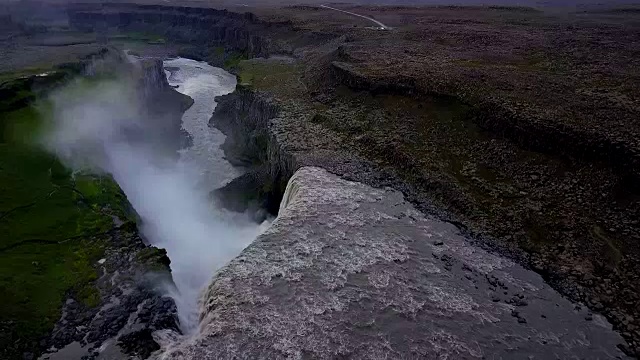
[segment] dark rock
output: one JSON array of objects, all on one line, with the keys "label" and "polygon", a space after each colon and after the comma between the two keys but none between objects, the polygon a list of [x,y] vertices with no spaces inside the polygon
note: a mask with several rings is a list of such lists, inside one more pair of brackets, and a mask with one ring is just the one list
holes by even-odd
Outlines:
[{"label": "dark rock", "polygon": [[123,335],[118,338],[118,345],[122,348],[124,353],[144,359],[148,358],[153,352],[159,350],[160,346],[153,338],[151,329],[147,328],[142,330],[129,333]]},{"label": "dark rock", "polygon": [[[165,251],[155,251],[144,244],[134,228],[123,226],[105,234],[108,238],[103,263],[94,265],[101,276],[97,279],[95,285],[100,294],[100,302],[97,307],[87,308],[69,298],[63,306],[64,317],[57,322],[46,347],[61,349],[72,342],[77,341],[86,349],[96,348],[110,339],[114,338],[120,333],[133,333],[130,328],[140,333],[125,338],[122,343],[129,350],[139,356],[146,355],[155,346],[148,341],[148,335],[157,330],[167,330],[179,333],[176,305],[170,298],[160,296],[153,288],[163,282],[172,282]],[[139,347],[132,346],[135,339],[139,339],[141,343]],[[152,282],[146,274],[152,271],[155,275]]]}]

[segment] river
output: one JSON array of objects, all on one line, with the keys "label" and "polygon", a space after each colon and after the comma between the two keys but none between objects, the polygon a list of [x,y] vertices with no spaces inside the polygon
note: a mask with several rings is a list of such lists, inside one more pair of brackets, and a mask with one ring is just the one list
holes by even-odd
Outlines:
[{"label": "river", "polygon": [[213,67],[203,62],[182,58],[178,58],[164,61],[165,69],[172,69],[167,72],[169,83],[179,92],[191,97],[194,101],[193,105],[184,113],[182,120],[182,127],[192,137],[192,145],[180,151],[180,161],[193,166],[199,170],[198,180],[203,188],[210,191],[223,185],[230,180],[238,176],[240,172],[225,159],[221,146],[226,137],[218,130],[207,125],[216,106],[215,97],[230,93],[236,88],[236,77],[220,68]]},{"label": "river", "polygon": [[195,60],[177,58],[164,61],[169,83],[178,91],[192,98],[195,102],[182,116],[182,126],[192,139],[192,145],[179,151],[180,156],[174,172],[159,179],[167,190],[163,204],[167,204],[167,197],[176,197],[170,200],[172,216],[180,220],[170,223],[156,224],[143,228],[152,244],[166,249],[171,262],[172,275],[178,291],[169,291],[176,302],[183,332],[190,334],[197,329],[199,314],[198,302],[203,288],[209,283],[215,270],[233,258],[259,234],[261,227],[244,215],[230,212],[215,206],[209,195],[211,191],[222,186],[241,173],[225,159],[220,146],[226,138],[220,131],[207,125],[216,106],[215,97],[232,92],[236,85],[236,78],[226,71]]}]

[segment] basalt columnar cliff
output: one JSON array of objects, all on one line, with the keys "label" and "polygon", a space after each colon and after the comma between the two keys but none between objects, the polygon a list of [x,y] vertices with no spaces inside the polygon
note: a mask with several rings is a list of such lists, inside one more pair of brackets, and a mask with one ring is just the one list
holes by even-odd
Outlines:
[{"label": "basalt columnar cliff", "polygon": [[260,34],[267,28],[272,28],[275,32],[282,25],[260,22],[251,13],[241,14],[221,10],[202,8],[168,7],[151,5],[143,6],[132,5],[128,6],[104,4],[99,11],[89,4],[88,9],[72,8],[69,13],[70,24],[78,29],[104,31],[114,28],[123,31],[143,31],[159,33],[163,34],[168,40],[182,42],[202,47],[211,47],[222,46],[245,53],[250,56],[265,56],[271,53],[281,51],[276,44],[272,44],[269,38]]},{"label": "basalt columnar cliff", "polygon": [[[147,5],[74,5],[68,9],[71,26],[117,42],[119,34],[153,34],[148,48],[172,47],[167,53],[194,57],[228,69],[238,76],[239,88],[221,99],[210,123],[228,136],[223,149],[231,163],[247,166],[248,172],[216,193],[231,209],[264,208],[279,215],[272,227],[241,255],[216,275],[203,302],[202,332],[192,343],[172,345],[165,356],[180,358],[283,357],[439,357],[479,358],[494,355],[601,358],[631,355],[640,348],[639,201],[637,183],[640,166],[638,108],[637,12],[586,11],[559,16],[525,8],[405,7],[351,8],[393,26],[390,32],[370,28],[371,24],[310,5],[252,11]],[[620,342],[599,313],[611,321],[627,343]],[[580,305],[572,305],[545,286],[544,281]]]}]

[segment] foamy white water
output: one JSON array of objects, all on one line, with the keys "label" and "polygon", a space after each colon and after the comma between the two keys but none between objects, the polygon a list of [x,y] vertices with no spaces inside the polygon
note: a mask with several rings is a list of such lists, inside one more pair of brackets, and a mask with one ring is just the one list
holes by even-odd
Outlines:
[{"label": "foamy white water", "polygon": [[[251,242],[260,232],[260,226],[252,222],[245,216],[214,207],[208,196],[210,191],[220,187],[240,174],[226,159],[220,147],[226,138],[218,129],[207,126],[216,106],[214,98],[232,92],[236,85],[236,78],[226,71],[211,66],[205,63],[182,58],[164,61],[164,66],[179,69],[169,73],[168,80],[180,92],[191,97],[195,103],[183,114],[182,127],[192,137],[192,145],[180,151],[180,158],[177,165],[182,175],[189,178],[182,180],[192,182],[186,187],[197,189],[196,195],[201,199],[192,199],[186,203],[196,204],[205,200],[207,209],[198,209],[197,213],[208,214],[205,218],[190,213],[188,209],[175,208],[176,218],[181,219],[181,223],[167,225],[156,238],[164,240],[154,245],[165,248],[171,261],[172,275],[178,291],[172,295],[177,303],[182,329],[189,334],[197,328],[199,316],[198,302],[203,289],[210,281],[215,270],[225,264]],[[179,241],[165,238],[164,234],[173,232],[168,228],[174,226],[188,227],[190,236]],[[184,185],[170,182],[167,187]],[[184,217],[185,213],[193,216],[188,219]],[[176,199],[170,203],[180,203],[180,199]]]},{"label": "foamy white water", "polygon": [[[216,207],[210,196],[212,190],[223,185],[240,173],[225,160],[220,146],[226,137],[207,125],[215,107],[214,97],[234,91],[236,80],[231,74],[202,62],[179,58],[167,61],[164,65],[174,68],[169,80],[181,92],[193,98],[194,104],[182,117],[183,128],[192,136],[193,145],[181,150],[179,157],[166,156],[167,151],[158,151],[154,119],[143,118],[134,85],[126,78],[101,83],[89,88],[71,85],[52,95],[55,115],[52,129],[43,140],[46,146],[73,168],[91,168],[112,174],[141,219],[141,232],[152,245],[166,249],[170,261],[175,287],[169,285],[167,291],[175,300],[183,333],[190,334],[197,330],[199,319],[199,301],[203,288],[209,284],[215,271],[237,255],[259,234],[261,226],[242,214],[232,213]],[[138,136],[129,136],[134,131]]]}]

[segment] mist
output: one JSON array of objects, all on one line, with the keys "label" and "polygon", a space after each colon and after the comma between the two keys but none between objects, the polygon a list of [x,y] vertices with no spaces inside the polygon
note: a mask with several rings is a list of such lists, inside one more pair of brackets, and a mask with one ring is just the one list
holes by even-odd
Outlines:
[{"label": "mist", "polygon": [[210,189],[202,185],[204,172],[210,171],[196,162],[184,160],[175,150],[164,148],[158,140],[153,118],[149,118],[139,95],[134,92],[135,84],[124,75],[115,80],[95,82],[77,81],[52,94],[50,100],[53,106],[53,116],[51,125],[42,138],[43,145],[73,169],[112,174],[141,219],[141,231],[145,239],[155,246],[166,249],[169,257],[175,286],[164,286],[164,291],[176,301],[182,332],[191,333],[197,328],[199,314],[198,303],[203,287],[209,283],[214,272],[235,256],[257,236],[261,227],[242,214],[231,213],[216,207],[209,195]]}]

